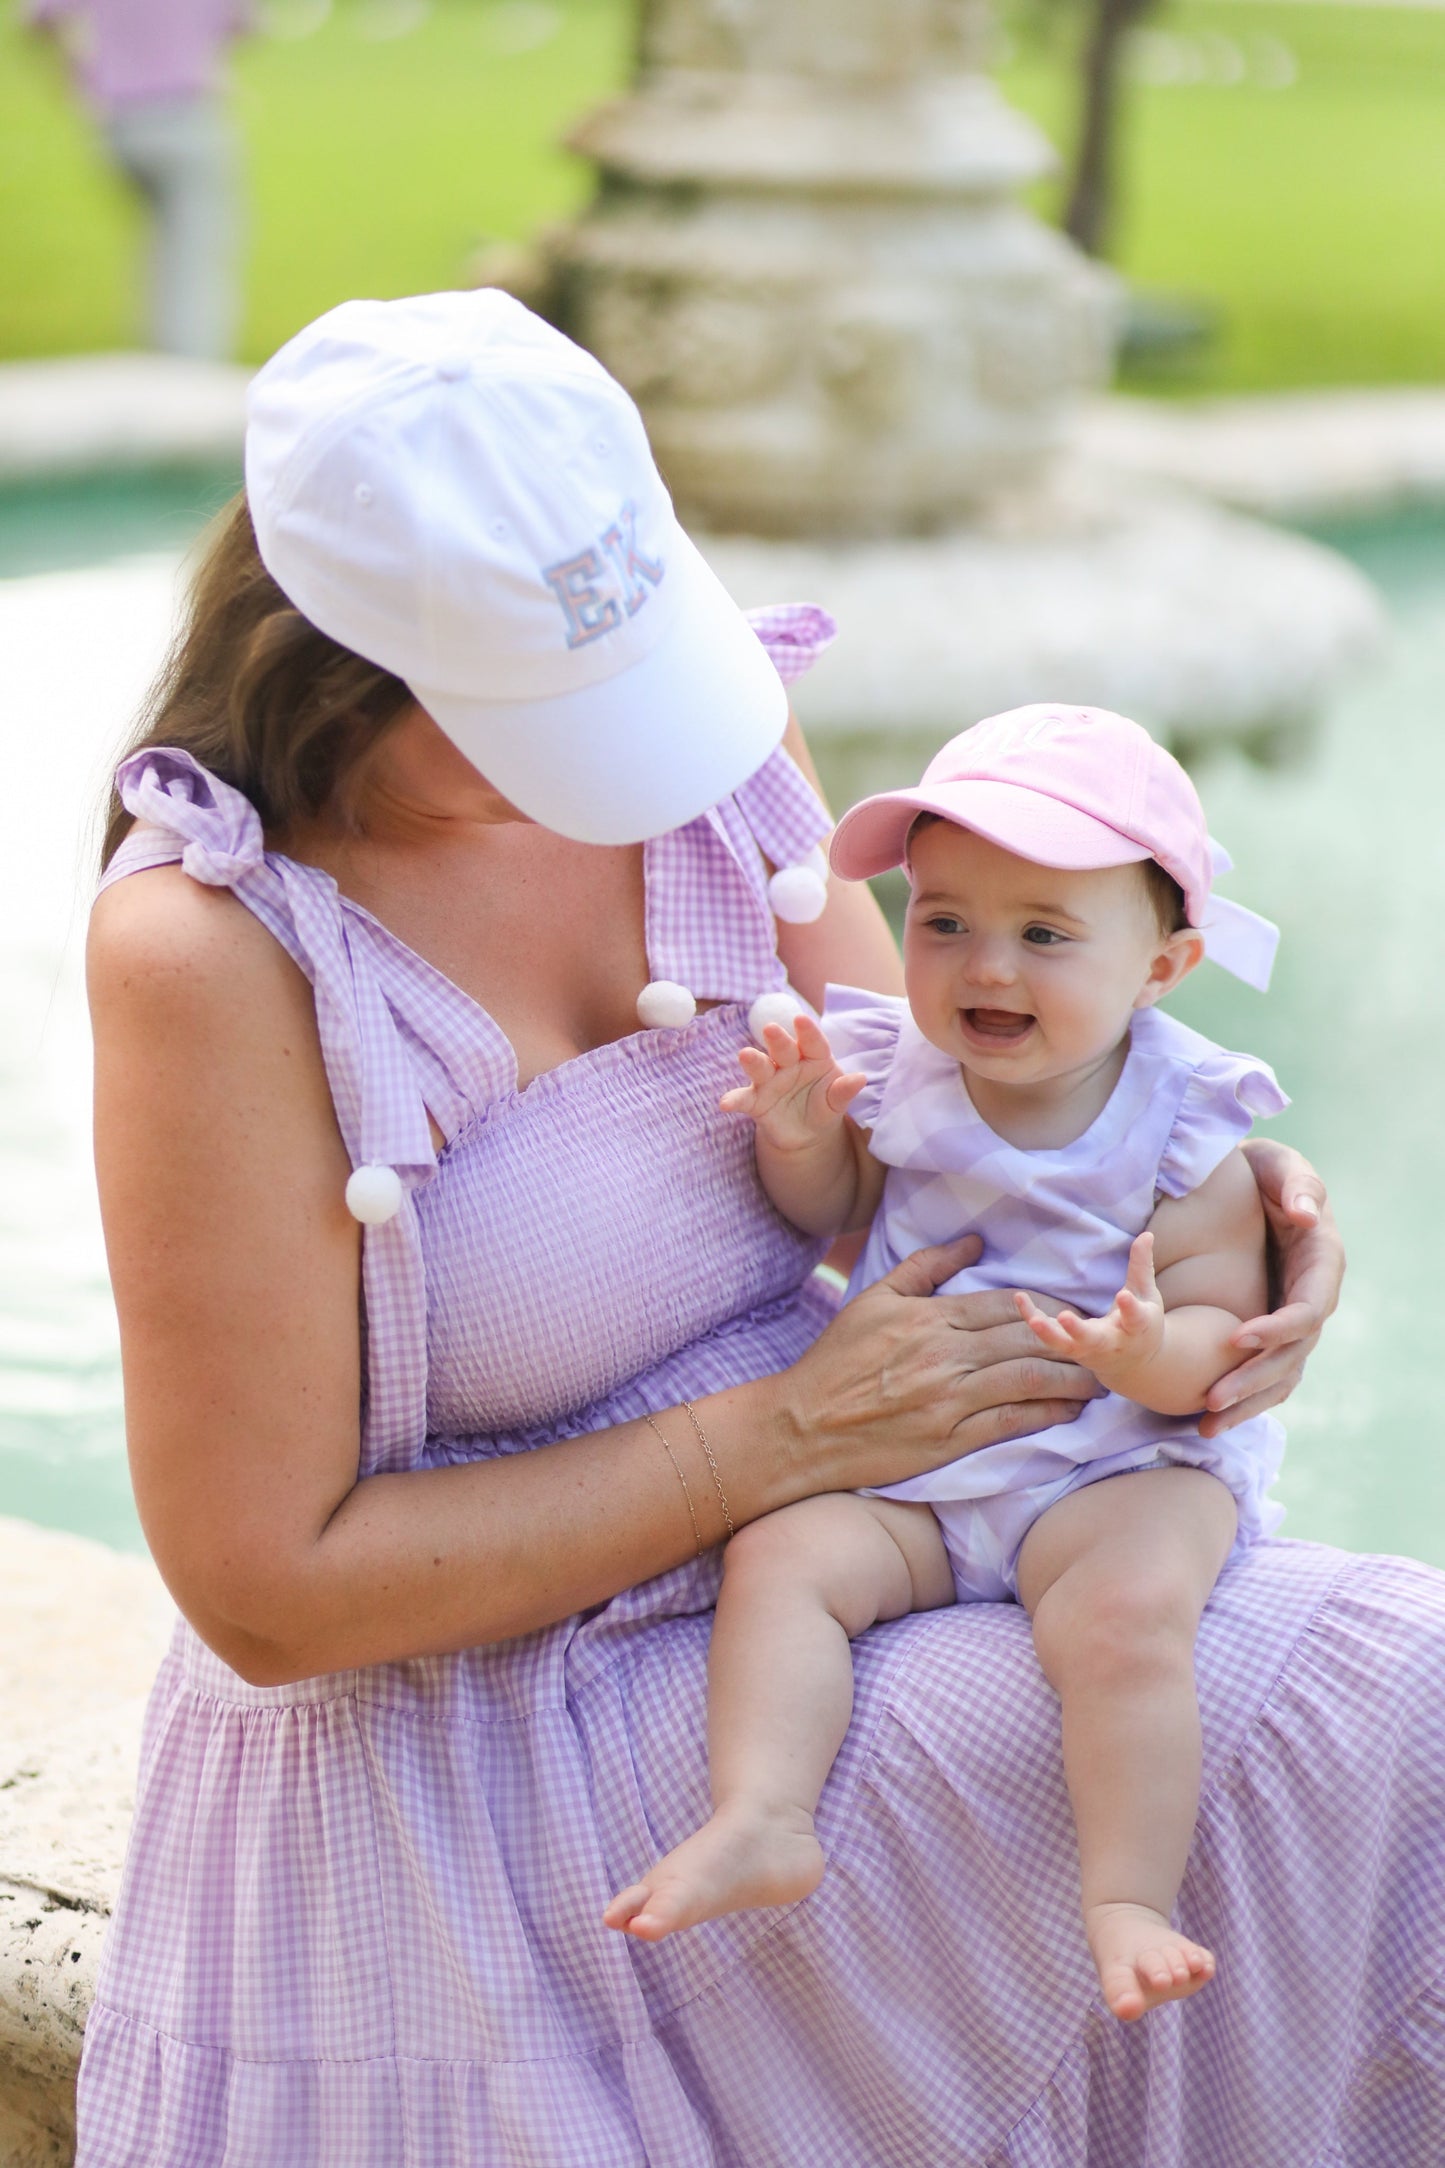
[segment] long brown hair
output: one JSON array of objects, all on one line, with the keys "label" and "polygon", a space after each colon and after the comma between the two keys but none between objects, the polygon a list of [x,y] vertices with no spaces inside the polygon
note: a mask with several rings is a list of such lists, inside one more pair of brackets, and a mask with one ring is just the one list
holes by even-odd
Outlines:
[{"label": "long brown hair", "polygon": [[[360,762],[413,697],[402,681],[324,635],[290,603],[262,564],[246,499],[241,494],[220,517],[217,534],[196,572],[185,622],[145,704],[129,752],[156,745],[182,748],[251,801],[269,832],[344,798]],[[113,790],[100,859],[104,870],[133,821]]]}]

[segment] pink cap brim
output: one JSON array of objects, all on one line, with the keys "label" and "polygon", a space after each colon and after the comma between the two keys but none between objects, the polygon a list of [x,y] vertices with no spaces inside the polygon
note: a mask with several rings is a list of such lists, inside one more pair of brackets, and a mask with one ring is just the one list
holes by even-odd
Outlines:
[{"label": "pink cap brim", "polygon": [[1036,863],[1067,870],[1084,870],[1142,861],[1152,856],[1149,850],[1092,816],[1037,791],[1009,783],[979,779],[961,779],[867,798],[844,815],[834,832],[830,852],[831,868],[843,879],[862,880],[903,864],[907,833],[920,812],[930,812],[978,834],[1006,850]]}]

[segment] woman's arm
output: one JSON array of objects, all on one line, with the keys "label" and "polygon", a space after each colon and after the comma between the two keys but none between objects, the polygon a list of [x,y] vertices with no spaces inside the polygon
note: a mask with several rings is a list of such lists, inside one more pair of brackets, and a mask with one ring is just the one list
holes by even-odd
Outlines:
[{"label": "woman's arm", "polygon": [[1258,1187],[1268,1229],[1271,1262],[1278,1285],[1278,1308],[1246,1321],[1233,1336],[1233,1347],[1248,1358],[1211,1387],[1199,1429],[1211,1438],[1282,1402],[1295,1390],[1324,1325],[1338,1303],[1345,1265],[1344,1251],[1321,1178],[1303,1156],[1278,1140],[1261,1137],[1248,1139],[1241,1147]]},{"label": "woman's arm", "polygon": [[[901,961],[893,934],[868,885],[834,878],[828,882],[828,902],[819,919],[809,924],[778,923],[778,951],[792,986],[820,1011],[825,984],[831,980],[890,995],[901,995],[904,989]],[[823,793],[816,768],[795,716],[790,718],[783,743],[822,797]]]},{"label": "woman's arm", "polygon": [[[359,1231],[342,1200],[349,1164],[335,1125],[308,984],[250,913],[231,896],[166,867],[127,878],[96,904],[88,960],[96,1046],[96,1154],[108,1251],[122,1334],[129,1446],[142,1525],[170,1592],[205,1641],[246,1678],[267,1684],[509,1638],[601,1601],[691,1556],[696,1541],[679,1477],[647,1423],[632,1423],[506,1459],[359,1480]],[[986,1443],[1065,1419],[1096,1388],[1081,1371],[1043,1358],[1003,1297],[927,1297],[976,1252],[958,1244],[918,1256],[847,1309],[793,1369],[697,1402],[737,1525],[812,1492],[887,1483]],[[683,1410],[658,1417],[685,1474],[704,1540],[721,1536],[721,1510]]]}]

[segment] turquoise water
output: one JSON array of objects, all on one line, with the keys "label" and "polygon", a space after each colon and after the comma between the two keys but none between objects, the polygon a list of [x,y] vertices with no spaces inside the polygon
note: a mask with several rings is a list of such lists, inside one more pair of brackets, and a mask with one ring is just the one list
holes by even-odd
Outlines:
[{"label": "turquoise water", "polygon": [[0,578],[9,579],[62,569],[88,567],[136,554],[185,549],[203,525],[240,488],[240,467],[224,464],[213,466],[157,466],[129,472],[94,473],[0,486]]},{"label": "turquoise water", "polygon": [[1394,634],[1388,651],[1331,705],[1312,758],[1272,774],[1221,759],[1197,774],[1213,826],[1242,870],[1225,885],[1280,923],[1283,936],[1272,992],[1261,998],[1220,973],[1202,969],[1174,1004],[1184,1018],[1219,1039],[1263,1052],[1296,1102],[1270,1129],[1300,1146],[1326,1174],[1351,1258],[1344,1297],[1300,1392],[1284,1411],[1290,1441],[1280,1493],[1290,1512],[1286,1532],[1362,1549],[1401,1551],[1445,1566],[1445,1467],[1435,1362],[1441,1345],[1437,1225],[1445,1183],[1445,1008],[1439,935],[1445,924],[1445,510],[1320,535],[1344,550],[1379,584],[1391,607]]},{"label": "turquoise water", "polygon": [[[1273,992],[1262,998],[1206,967],[1174,1004],[1190,1023],[1272,1060],[1296,1104],[1275,1126],[1327,1172],[1352,1259],[1344,1302],[1287,1413],[1290,1442],[1282,1488],[1290,1532],[1361,1548],[1404,1551],[1445,1566],[1445,1458],[1436,1442],[1434,1231],[1445,1175],[1439,1072],[1445,1055],[1437,929],[1445,922],[1445,510],[1327,534],[1380,584],[1393,614],[1390,646],[1329,707],[1310,752],[1293,767],[1264,771],[1225,753],[1197,770],[1212,825],[1240,867],[1227,887],[1280,922],[1284,937]],[[166,639],[180,546],[227,495],[233,476],[162,474],[0,495],[0,642],[9,678],[7,749],[16,832],[0,861],[0,1510],[135,1548],[141,1539],[125,1483],[117,1344],[88,1169],[88,1054],[78,955],[93,861],[93,814],[108,763]]]}]

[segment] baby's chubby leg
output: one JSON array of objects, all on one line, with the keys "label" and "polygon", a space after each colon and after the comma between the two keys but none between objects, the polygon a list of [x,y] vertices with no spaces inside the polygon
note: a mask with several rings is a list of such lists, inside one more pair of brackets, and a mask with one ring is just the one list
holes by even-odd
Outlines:
[{"label": "baby's chubby leg", "polygon": [[1173,1467],[1108,1478],[1068,1494],[1038,1519],[1021,1548],[1018,1573],[1019,1594],[1031,1613],[1040,1663],[1061,1700],[1065,1770],[1078,1831],[1085,1926],[1106,2002],[1117,2018],[1134,2019],[1159,2003],[1193,1994],[1213,1976],[1214,1957],[1170,1925],[1197,1813],[1201,1751],[1193,1660],[1198,1620],[1235,1536],[1236,1504],[1225,1486],[1201,1470]]},{"label": "baby's chubby leg", "polygon": [[817,1886],[825,1867],[812,1816],[851,1717],[853,1686],[850,1640],[878,1621],[953,1602],[953,1585],[938,1525],[928,1507],[839,1493],[807,1499],[748,1525],[728,1544],[709,1657],[708,1731],[713,1814],[706,1824],[610,1902],[604,1923],[648,1941],[731,1911],[797,1901]]}]

